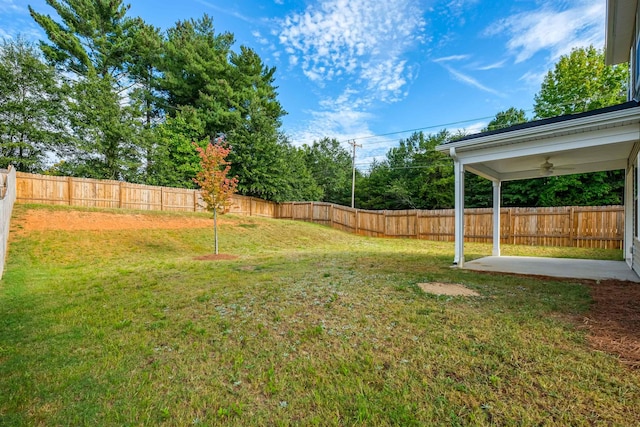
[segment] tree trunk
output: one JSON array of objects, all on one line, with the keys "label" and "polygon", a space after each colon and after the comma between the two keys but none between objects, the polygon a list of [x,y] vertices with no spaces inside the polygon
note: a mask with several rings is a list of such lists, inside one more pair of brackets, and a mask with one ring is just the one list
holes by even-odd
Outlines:
[{"label": "tree trunk", "polygon": [[217,209],[214,209],[214,239],[215,253],[217,256],[218,252],[218,239],[217,220]]}]

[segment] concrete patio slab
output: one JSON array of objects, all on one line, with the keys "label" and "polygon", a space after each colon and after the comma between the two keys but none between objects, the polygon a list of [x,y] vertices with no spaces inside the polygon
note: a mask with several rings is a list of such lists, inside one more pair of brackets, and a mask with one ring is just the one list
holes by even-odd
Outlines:
[{"label": "concrete patio slab", "polygon": [[576,259],[530,257],[496,256],[489,256],[464,263],[463,269],[476,271],[499,272],[516,274],[548,276],[553,277],[598,280],[605,280],[610,279],[640,283],[640,277],[633,272],[624,261],[611,261]]}]

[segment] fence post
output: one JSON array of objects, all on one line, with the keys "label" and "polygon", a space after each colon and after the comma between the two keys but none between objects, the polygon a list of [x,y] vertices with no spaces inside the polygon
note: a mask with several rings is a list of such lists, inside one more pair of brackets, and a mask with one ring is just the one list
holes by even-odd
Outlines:
[{"label": "fence post", "polygon": [[[569,226],[570,230],[569,239],[570,239],[569,243],[570,247],[574,247],[574,235],[575,237],[574,230],[575,223],[574,218],[574,209],[575,208],[571,207],[569,213]],[[577,238],[576,241],[576,245],[575,245],[577,248]]]},{"label": "fence post", "polygon": [[334,205],[333,203],[329,205],[330,225],[332,229],[333,227],[334,229]]},{"label": "fence post", "polygon": [[355,211],[355,234],[359,234],[359,211],[357,208]]},{"label": "fence post", "polygon": [[515,208],[509,208],[509,237],[511,241],[511,243],[515,245],[516,244],[515,227],[515,216],[513,213],[513,209]]},{"label": "fence post", "polygon": [[383,212],[383,237],[387,237],[387,219],[388,211],[385,209]]},{"label": "fence post", "polygon": [[121,208],[122,208],[123,202],[123,184],[122,180],[119,184],[119,203],[118,207]]},{"label": "fence post", "polygon": [[72,201],[73,197],[73,184],[72,177],[68,177],[68,191],[69,195],[68,198],[68,202],[69,206],[72,206],[73,205]]}]

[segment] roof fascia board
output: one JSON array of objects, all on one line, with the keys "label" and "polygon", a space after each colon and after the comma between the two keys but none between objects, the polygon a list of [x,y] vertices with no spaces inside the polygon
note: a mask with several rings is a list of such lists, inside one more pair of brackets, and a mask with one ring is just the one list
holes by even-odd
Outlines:
[{"label": "roof fascia board", "polygon": [[637,107],[628,109],[579,118],[522,129],[456,142],[452,142],[436,146],[436,150],[443,152],[447,152],[453,146],[458,154],[469,150],[484,149],[495,146],[500,146],[528,141],[532,139],[540,139],[553,137],[553,133],[577,131],[583,133],[590,129],[596,128],[603,125],[610,125],[623,124],[627,121],[640,121],[640,108]]},{"label": "roof fascia board", "polygon": [[613,64],[614,50],[615,30],[614,32],[615,24],[615,18],[617,11],[617,0],[608,0],[606,8],[606,24],[605,47],[605,60],[607,64]]},{"label": "roof fascia board", "polygon": [[542,155],[557,152],[581,149],[635,141],[640,140],[640,124],[635,123],[615,128],[602,129],[586,133],[565,134],[551,138],[539,139],[520,144],[516,143],[497,145],[487,145],[475,147],[471,150],[463,151],[455,149],[460,162],[466,164],[522,157],[533,155]]}]

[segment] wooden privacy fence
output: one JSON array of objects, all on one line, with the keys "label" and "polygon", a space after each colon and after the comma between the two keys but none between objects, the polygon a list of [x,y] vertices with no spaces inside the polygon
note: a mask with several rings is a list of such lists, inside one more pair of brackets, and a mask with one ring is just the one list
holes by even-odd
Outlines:
[{"label": "wooden privacy fence", "polygon": [[[454,210],[362,210],[321,202],[298,202],[276,203],[250,197],[235,195],[229,212],[246,215],[307,221],[366,236],[414,238],[439,241],[454,241]],[[176,211],[204,211],[198,190],[151,186],[114,181],[39,175],[17,172],[16,200],[21,203],[39,203],[78,206]],[[501,209],[501,242],[511,244],[621,249],[624,229],[623,206],[600,207],[505,208]],[[492,209],[465,209],[465,240],[469,242],[492,242]]]},{"label": "wooden privacy fence", "polygon": [[[17,202],[22,203],[35,203],[61,205],[142,210],[181,211],[203,212],[205,209],[198,190],[153,186],[107,180],[41,175],[17,172]],[[277,204],[256,198],[234,195],[229,212],[253,216],[276,217]]]},{"label": "wooden privacy fence", "polygon": [[2,278],[7,250],[8,244],[8,239],[12,210],[16,197],[16,171],[10,165],[8,170],[0,170],[0,279]]},{"label": "wooden privacy fence", "polygon": [[[505,208],[501,208],[501,243],[524,245],[586,247],[591,248],[621,249],[624,229],[624,210],[622,206],[604,206],[598,207]],[[279,204],[279,218],[301,220],[327,225],[342,230],[366,236],[414,238],[439,241],[454,241],[454,210],[381,210],[377,211],[359,210],[327,203],[309,202],[292,202]],[[465,242],[492,243],[493,223],[493,211],[489,208],[465,210]]]}]

